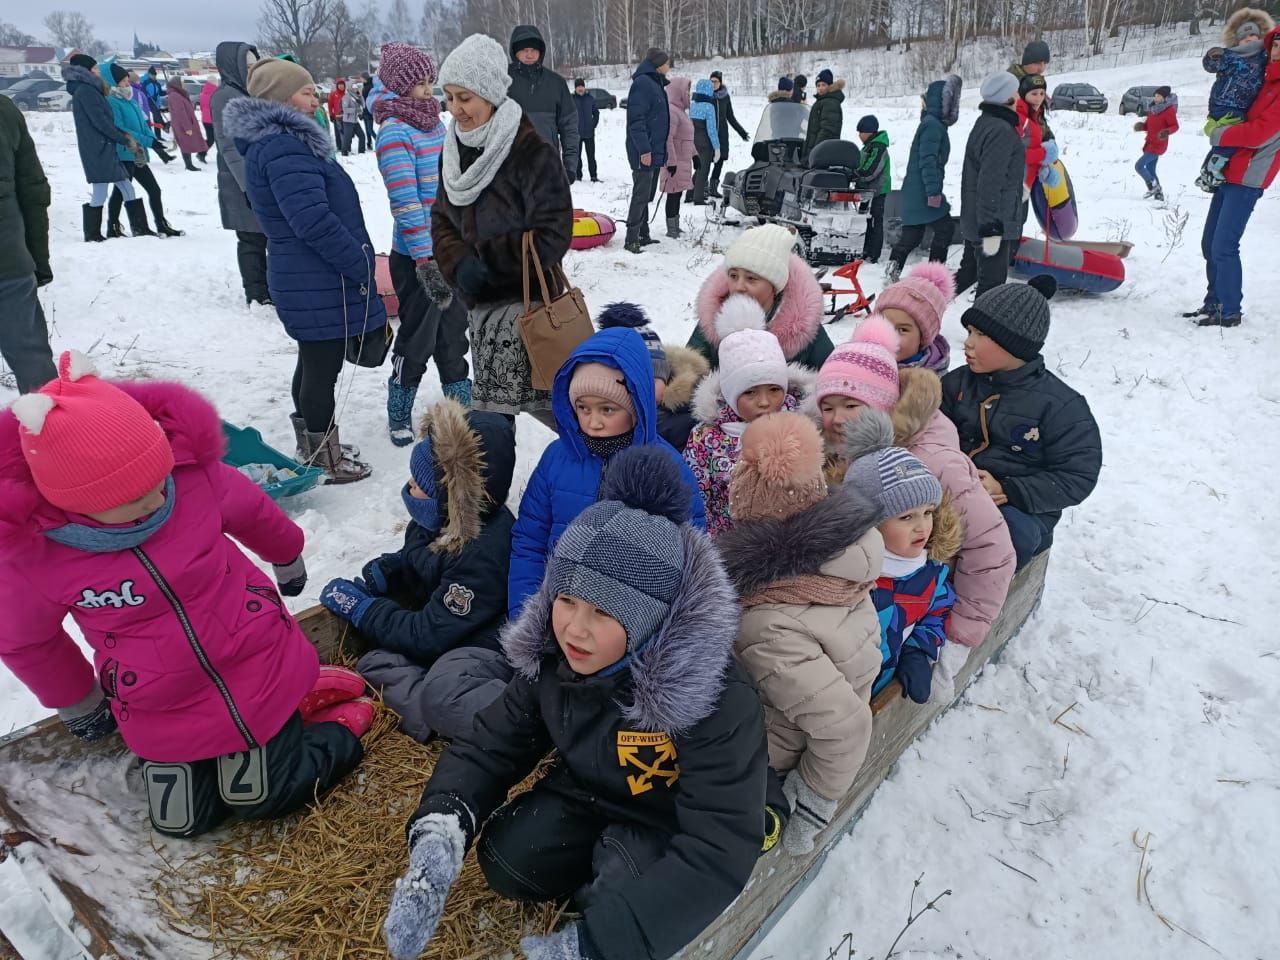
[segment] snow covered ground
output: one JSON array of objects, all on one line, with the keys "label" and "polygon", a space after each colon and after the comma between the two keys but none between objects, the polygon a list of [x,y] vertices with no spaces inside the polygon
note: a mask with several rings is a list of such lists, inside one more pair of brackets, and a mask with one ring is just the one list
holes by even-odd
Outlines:
[{"label": "snow covered ground", "polygon": [[[914,958],[1275,956],[1280,934],[1279,740],[1270,721],[1280,693],[1280,648],[1271,619],[1280,567],[1271,551],[1278,520],[1273,483],[1280,461],[1280,335],[1269,282],[1280,230],[1280,193],[1271,190],[1258,205],[1244,243],[1246,325],[1229,331],[1195,329],[1176,314],[1201,302],[1204,278],[1198,243],[1209,199],[1192,185],[1207,142],[1197,135],[1209,82],[1194,59],[1087,74],[1114,102],[1110,115],[1055,115],[1052,122],[1079,195],[1082,238],[1133,240],[1126,285],[1108,297],[1057,297],[1045,356],[1050,366],[1089,398],[1105,439],[1105,467],[1096,493],[1060,523],[1043,604],[1005,653],[906,754],[809,890],[756,952],[756,959],[838,960],[884,956],[903,923],[913,880],[924,873],[916,903],[951,890],[898,944]],[[289,449],[288,398],[295,349],[270,311],[245,309],[235,268],[233,235],[219,229],[212,163],[199,173],[157,166],[171,221],[188,236],[82,244],[79,206],[86,196],[68,115],[31,115],[31,129],[54,189],[52,216],[54,284],[41,291],[57,349],[90,350],[110,375],[179,378],[210,394],[227,420],[257,426],[271,444]],[[293,609],[313,604],[322,585],[398,542],[408,454],[385,439],[385,371],[359,369],[343,373],[339,417],[345,438],[360,444],[376,471],[365,483],[314,491],[284,503],[307,533],[310,585]],[[642,303],[667,341],[683,342],[692,325],[695,290],[737,231],[705,223],[702,208],[684,209],[687,238],[629,256],[620,244],[571,256],[566,268],[594,308],[623,297]],[[1183,127],[1159,165],[1168,203],[1148,203],[1133,167],[1142,139],[1114,110],[1115,99],[1130,84],[1172,82],[1182,101]],[[606,111],[597,135],[604,183],[576,188],[578,206],[623,217],[629,192],[621,111]],[[900,182],[917,114],[911,98],[869,102],[852,92],[844,107],[847,131],[864,112],[876,112],[892,137],[896,178]],[[373,158],[342,160],[360,187],[371,235],[388,247],[392,222]],[[10,675],[0,670],[0,733],[22,726],[44,712]],[[516,496],[550,434],[529,417],[520,418]],[[964,138],[976,113],[971,90],[953,137],[947,195],[957,198]],[[734,106],[752,130],[764,102],[741,97]],[[17,881],[0,876],[4,907],[22,909]],[[962,301],[949,310],[943,331],[958,348]],[[66,957],[65,947],[27,947],[32,957]],[[730,169],[745,166],[746,146],[734,139]],[[419,408],[440,394],[434,379],[423,387]],[[866,269],[868,293],[882,285],[876,268]],[[830,331],[839,343],[853,323],[845,320]]]}]

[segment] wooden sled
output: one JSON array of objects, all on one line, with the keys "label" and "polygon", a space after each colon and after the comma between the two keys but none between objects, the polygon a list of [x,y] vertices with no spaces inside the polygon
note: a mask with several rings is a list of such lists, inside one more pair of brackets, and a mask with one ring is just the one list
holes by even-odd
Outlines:
[{"label": "wooden sled", "polygon": [[[131,758],[117,737],[109,746],[86,744],[69,734],[59,719],[50,718],[0,739],[0,860],[16,859],[26,882],[42,896],[51,921],[69,932],[90,960],[161,960],[208,960],[216,951],[208,944],[183,935],[167,923],[162,909],[151,897],[149,878],[161,869],[160,857],[194,856],[210,848],[212,840],[172,841],[152,833],[138,798],[130,796],[124,774]],[[761,859],[743,893],[680,955],[687,960],[745,960],[817,875],[830,848],[849,831],[900,755],[950,704],[917,705],[903,698],[895,681],[873,700],[873,740],[859,776],[812,856],[792,858],[779,847]],[[971,654],[956,683],[957,695],[1021,628],[1040,600],[1048,562],[1048,554],[1035,558],[1014,580],[1005,604],[986,641]],[[335,655],[347,626],[321,607],[312,607],[297,618],[324,658]],[[6,956],[0,936],[0,957]]]}]

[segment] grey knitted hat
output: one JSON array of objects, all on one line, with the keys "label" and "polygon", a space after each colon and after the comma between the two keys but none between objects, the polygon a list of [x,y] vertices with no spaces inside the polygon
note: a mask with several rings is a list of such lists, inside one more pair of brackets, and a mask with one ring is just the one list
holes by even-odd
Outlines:
[{"label": "grey knitted hat", "polygon": [[942,502],[943,492],[940,482],[921,461],[902,448],[893,446],[893,426],[888,414],[865,406],[855,420],[845,425],[845,456],[850,462],[843,484],[850,485],[880,505],[879,523],[922,506],[937,506]]},{"label": "grey knitted hat", "polygon": [[1028,43],[1024,49],[1021,61],[1022,66],[1035,63],[1049,63],[1051,58],[1050,49],[1047,43],[1041,40],[1036,40]]},{"label": "grey knitted hat", "polygon": [[1006,71],[1001,71],[989,75],[984,79],[980,87],[980,94],[981,102],[1003,105],[1016,97],[1019,83],[1018,79]]},{"label": "grey knitted hat", "polygon": [[446,58],[440,68],[438,82],[441,87],[452,85],[471,91],[496,107],[502,104],[507,98],[507,91],[511,81],[508,71],[508,57],[502,45],[496,40],[484,34],[473,34],[465,39]]},{"label": "grey knitted hat", "polygon": [[962,316],[962,326],[983,332],[1009,353],[1023,361],[1033,360],[1041,351],[1049,330],[1050,316],[1048,301],[1039,284],[1006,283],[982,293]]},{"label": "grey knitted hat", "polygon": [[546,573],[551,596],[563,594],[580,598],[609,614],[626,629],[628,654],[636,653],[653,637],[666,619],[683,583],[684,547],[678,524],[687,517],[692,492],[668,451],[656,446],[631,447],[612,458],[598,501],[574,519],[557,541]]}]

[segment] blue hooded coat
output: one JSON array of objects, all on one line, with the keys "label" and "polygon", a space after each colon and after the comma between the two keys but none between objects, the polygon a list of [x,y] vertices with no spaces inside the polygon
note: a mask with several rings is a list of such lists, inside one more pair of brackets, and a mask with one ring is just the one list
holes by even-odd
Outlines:
[{"label": "blue hooded coat", "polygon": [[[700,133],[708,140],[713,151],[720,150],[721,146],[713,87],[709,79],[704,78],[697,81],[694,92],[693,101],[689,109],[689,115],[695,125],[695,140]],[[701,129],[696,125],[702,124]]]},{"label": "blue hooded coat", "polygon": [[526,487],[512,535],[508,598],[508,616],[516,617],[529,597],[537,592],[542,583],[548,555],[568,524],[595,501],[608,463],[587,451],[569,395],[569,385],[577,365],[597,362],[620,370],[636,412],[633,444],[659,444],[677,462],[689,490],[690,520],[698,529],[706,529],[705,509],[694,476],[680,453],[658,435],[652,362],[642,336],[630,328],[612,328],[598,332],[581,344],[559,370],[552,388],[552,408],[561,436],[546,448]]},{"label": "blue hooded coat", "polygon": [[[950,97],[946,80],[938,80],[930,83],[925,96],[925,110],[911,145],[906,172],[902,187],[902,221],[904,225],[919,225],[932,223],[951,212],[950,204],[943,193],[946,167],[950,152],[948,125],[955,120],[954,112],[959,93],[958,84]],[[939,207],[929,207],[927,201],[929,196],[944,196]]]}]

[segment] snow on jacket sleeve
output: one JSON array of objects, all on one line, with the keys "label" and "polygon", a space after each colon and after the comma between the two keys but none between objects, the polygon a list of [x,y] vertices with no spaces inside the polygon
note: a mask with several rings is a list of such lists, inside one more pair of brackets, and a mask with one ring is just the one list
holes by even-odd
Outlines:
[{"label": "snow on jacket sleeve", "polygon": [[53,709],[75,705],[87,696],[94,684],[94,670],[62,625],[69,610],[45,596],[14,571],[0,579],[0,600],[7,611],[5,628],[0,633],[0,660],[38,699],[43,706]]},{"label": "snow on jacket sleeve", "polygon": [[1084,398],[1078,396],[1055,413],[1051,422],[1042,426],[1042,435],[1049,440],[1045,451],[1046,468],[1028,476],[999,478],[1011,506],[1029,513],[1054,513],[1079,504],[1087,498],[1097,484],[1102,462],[1102,450],[1100,432]]},{"label": "snow on jacket sleeve", "polygon": [[431,209],[434,203],[439,183],[438,158],[443,146],[443,136],[426,135],[428,156],[425,161],[437,172],[428,180],[419,180],[417,148],[407,125],[399,122],[388,122],[380,128],[376,146],[378,165],[389,197],[391,210],[399,234],[408,247],[410,256],[416,261],[431,258],[433,254]]},{"label": "snow on jacket sleeve", "polygon": [[267,562],[274,564],[287,564],[301,556],[304,545],[304,533],[258,485],[229,465],[219,462],[210,465],[209,475],[219,499],[223,530]]},{"label": "snow on jacket sleeve", "polygon": [[547,477],[547,461],[558,445],[554,443],[548,447],[531,476],[521,501],[517,519],[512,530],[510,569],[508,583],[508,616],[513,620],[518,616],[527,598],[538,590],[543,580],[547,560],[552,521],[551,491]]},{"label": "snow on jacket sleeve", "polygon": [[948,580],[946,567],[942,565],[928,611],[914,626],[904,645],[914,646],[923,651],[932,662],[936,662],[941,648],[946,641],[948,623],[955,600],[956,594]]}]

